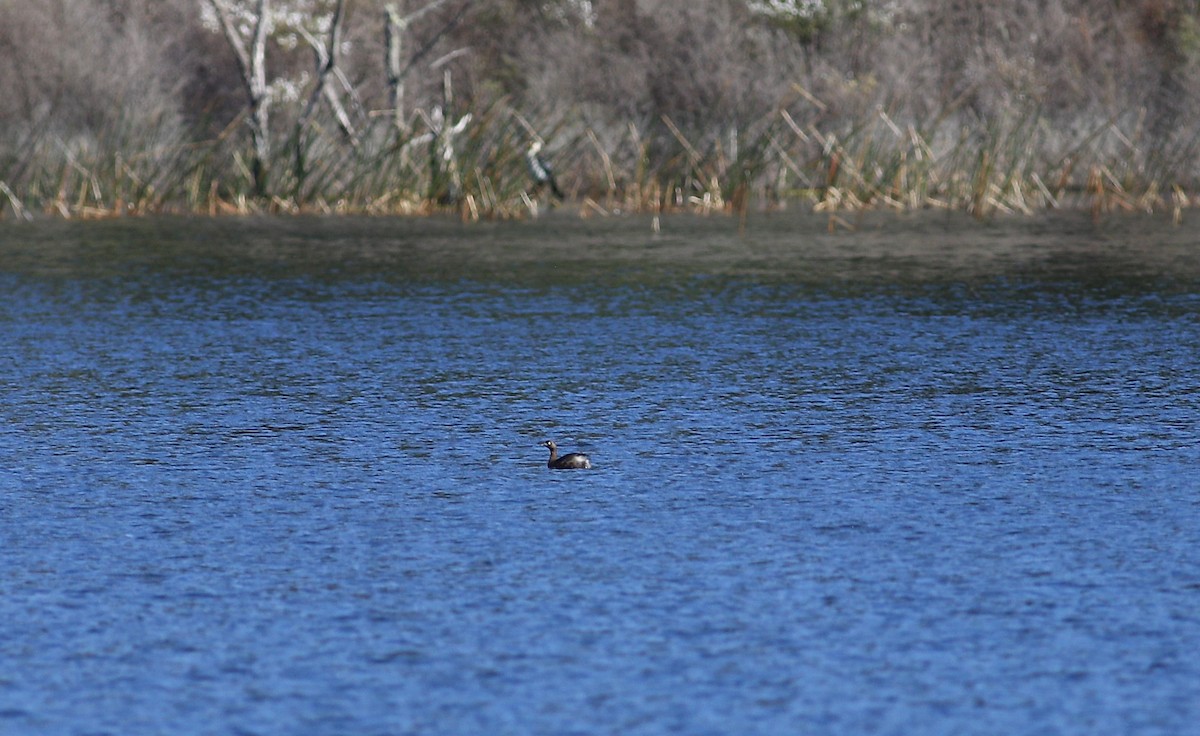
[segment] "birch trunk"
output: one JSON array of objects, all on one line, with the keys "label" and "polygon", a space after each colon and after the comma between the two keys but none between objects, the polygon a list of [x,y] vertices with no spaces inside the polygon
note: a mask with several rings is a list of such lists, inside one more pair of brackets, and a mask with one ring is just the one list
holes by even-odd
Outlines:
[{"label": "birch trunk", "polygon": [[219,19],[226,39],[235,55],[248,100],[248,115],[247,122],[251,132],[253,150],[251,169],[256,196],[266,196],[268,188],[270,149],[270,102],[266,80],[265,53],[270,7],[269,0],[257,0],[255,24],[249,49],[234,25],[228,9],[222,0],[207,0]]}]

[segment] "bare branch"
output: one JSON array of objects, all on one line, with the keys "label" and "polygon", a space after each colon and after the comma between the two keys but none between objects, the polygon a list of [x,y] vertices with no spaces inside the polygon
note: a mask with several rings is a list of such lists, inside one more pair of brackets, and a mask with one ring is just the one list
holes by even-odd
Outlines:
[{"label": "bare branch", "polygon": [[230,18],[228,8],[219,0],[207,0],[214,11],[220,23],[226,39],[235,55],[243,81],[249,95],[254,96],[250,86],[250,79],[252,78],[250,57],[244,42]]},{"label": "bare branch", "polygon": [[294,149],[294,170],[298,194],[305,180],[306,169],[304,132],[322,96],[327,99],[345,136],[354,146],[358,145],[357,134],[334,89],[327,84],[329,76],[336,72],[345,7],[344,0],[338,0],[332,17],[327,39],[325,45],[303,26],[295,29],[313,50],[316,58],[316,77],[306,105],[296,120],[292,142]]},{"label": "bare branch", "polygon": [[[432,35],[420,49],[403,66],[401,60],[405,33],[412,22],[446,4],[450,0],[434,0],[413,13],[402,14],[397,3],[389,3],[385,8],[385,38],[386,50],[385,65],[389,98],[389,106],[392,112],[393,124],[397,130],[404,131],[404,80],[420,61],[432,51],[438,41],[462,21],[471,6],[470,2],[464,2],[442,28]],[[439,62],[444,63],[463,52],[453,52],[449,59],[444,57]]]},{"label": "bare branch", "polygon": [[[336,99],[336,95],[327,86],[328,76],[336,70],[342,24],[344,17],[344,0],[338,0],[331,21],[331,25],[326,44],[322,44],[310,31],[301,26],[296,30],[312,48],[316,57],[317,72],[313,88],[308,101],[297,122],[297,130],[303,128],[311,117],[321,96],[325,95],[340,113],[339,120],[345,116],[344,110]],[[344,126],[346,134],[351,134],[348,117]]]},{"label": "bare branch", "polygon": [[258,0],[257,9],[257,14],[250,59],[252,75],[251,84],[255,97],[261,100],[266,98],[266,88],[265,49],[268,25],[269,0]]},{"label": "bare branch", "polygon": [[454,59],[467,54],[471,51],[470,47],[464,47],[462,48],[456,49],[440,57],[429,65],[431,69],[437,69],[447,63]]},{"label": "bare branch", "polygon": [[222,0],[208,0],[209,4],[217,15],[228,42],[236,58],[248,98],[249,122],[254,148],[252,171],[256,189],[261,196],[266,193],[267,166],[270,151],[269,132],[269,102],[265,64],[265,51],[268,26],[269,0],[257,0],[257,13],[251,46],[248,50],[244,41],[234,25],[228,9]]}]

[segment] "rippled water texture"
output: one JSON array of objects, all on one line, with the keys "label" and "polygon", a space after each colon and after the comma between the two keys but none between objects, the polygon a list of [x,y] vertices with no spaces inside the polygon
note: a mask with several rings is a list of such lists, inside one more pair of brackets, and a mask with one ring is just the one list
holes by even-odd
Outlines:
[{"label": "rippled water texture", "polygon": [[[935,215],[867,219],[831,234],[822,219],[780,215],[749,220],[666,218],[658,236],[644,219],[481,224],[380,219],[162,220],[0,226],[0,732],[18,734],[800,734],[1180,734],[1200,724],[1200,239],[1196,225],[1133,217],[1096,222],[1077,216],[977,223]],[[594,471],[548,471],[541,440],[591,454]]]}]

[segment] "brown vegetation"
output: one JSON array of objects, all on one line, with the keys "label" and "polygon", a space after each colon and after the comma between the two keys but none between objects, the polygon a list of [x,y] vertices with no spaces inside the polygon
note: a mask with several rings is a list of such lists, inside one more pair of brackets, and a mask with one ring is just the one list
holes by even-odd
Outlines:
[{"label": "brown vegetation", "polygon": [[740,211],[803,202],[823,212],[863,207],[964,209],[980,215],[1066,206],[1179,211],[1196,198],[1200,156],[1200,0],[925,0],[792,2],[809,11],[773,12],[790,3],[761,0],[403,0],[47,0],[0,4],[0,217],[47,212],[69,217],[158,212],[301,211],[411,213],[450,209],[469,217],[524,216],[547,204],[524,167],[529,144],[540,140],[569,202],[586,214],[652,210]]}]

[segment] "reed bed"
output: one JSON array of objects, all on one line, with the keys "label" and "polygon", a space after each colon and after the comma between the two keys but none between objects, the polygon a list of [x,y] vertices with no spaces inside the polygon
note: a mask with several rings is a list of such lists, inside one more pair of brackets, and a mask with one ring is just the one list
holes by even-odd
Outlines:
[{"label": "reed bed", "polygon": [[[804,108],[783,106],[751,124],[706,131],[687,130],[669,118],[587,125],[571,114],[525,116],[500,99],[483,108],[451,117],[463,125],[451,137],[433,112],[418,111],[403,130],[381,115],[354,140],[316,120],[302,131],[275,144],[267,196],[257,196],[249,160],[250,148],[238,120],[212,139],[181,143],[155,136],[141,146],[137,136],[114,132],[69,141],[44,133],[0,145],[0,218],[25,219],[40,215],[87,218],[174,213],[198,214],[301,213],[408,215],[453,212],[468,220],[535,217],[552,207],[571,207],[584,217],[636,212],[725,214],[800,206],[831,215],[870,209],[905,211],[935,208],[964,211],[978,217],[1076,207],[1100,214],[1124,211],[1168,212],[1177,219],[1198,200],[1195,162],[1200,152],[1200,133],[1150,141],[1138,119],[1104,121],[1071,136],[1034,111],[980,124],[965,125],[949,116],[925,125],[898,121],[881,108],[858,120],[832,122],[818,115],[805,119]],[[526,167],[526,152],[532,140],[542,140],[566,197],[562,202],[535,188]]]}]

